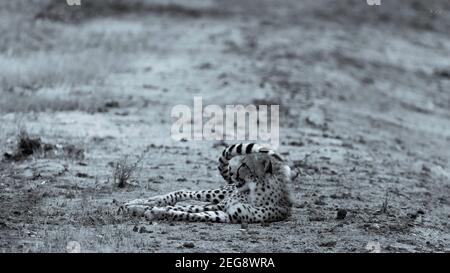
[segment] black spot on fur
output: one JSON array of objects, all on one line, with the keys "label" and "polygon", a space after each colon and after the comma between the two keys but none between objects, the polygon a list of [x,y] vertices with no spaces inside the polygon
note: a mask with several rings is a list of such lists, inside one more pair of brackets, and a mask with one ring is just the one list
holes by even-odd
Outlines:
[{"label": "black spot on fur", "polygon": [[236,145],[237,144],[232,144],[234,145],[230,146],[229,151],[231,152],[234,148]]},{"label": "black spot on fur", "polygon": [[242,150],[242,143],[240,144],[236,147],[236,152],[239,154],[241,154]]},{"label": "black spot on fur", "polygon": [[252,149],[254,145],[254,143],[249,144],[246,148],[246,152],[245,150],[246,154],[250,154]]}]

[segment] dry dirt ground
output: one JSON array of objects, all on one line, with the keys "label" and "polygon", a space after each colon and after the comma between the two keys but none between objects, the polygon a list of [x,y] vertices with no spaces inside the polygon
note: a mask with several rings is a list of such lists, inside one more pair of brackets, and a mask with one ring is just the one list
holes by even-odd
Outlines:
[{"label": "dry dirt ground", "polygon": [[[365,252],[368,245],[380,245],[382,252],[450,252],[450,5],[448,1],[382,1],[381,7],[368,6],[365,1],[297,0],[262,1],[240,0],[153,1],[85,0],[80,7],[70,7],[57,0],[2,0],[0,12],[0,144],[0,252],[65,252],[69,241],[77,241],[84,252]],[[118,206],[128,200],[176,190],[214,188],[224,184],[217,171],[217,158],[223,147],[221,142],[195,141],[176,142],[170,138],[171,108],[177,104],[193,105],[193,95],[202,95],[204,104],[280,104],[280,151],[301,174],[290,186],[295,203],[292,215],[288,220],[267,225],[251,224],[246,231],[238,225],[224,224],[152,222],[117,214]],[[126,186],[119,188],[113,176],[114,165],[125,160],[137,166]],[[347,212],[345,219],[336,219],[339,208]]]}]

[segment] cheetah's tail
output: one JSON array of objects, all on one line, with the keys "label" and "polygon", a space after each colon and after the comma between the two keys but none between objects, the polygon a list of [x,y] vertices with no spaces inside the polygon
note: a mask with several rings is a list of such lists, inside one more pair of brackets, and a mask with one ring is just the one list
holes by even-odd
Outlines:
[{"label": "cheetah's tail", "polygon": [[229,162],[232,158],[237,156],[254,153],[265,153],[272,156],[281,161],[283,160],[275,151],[268,147],[254,143],[241,143],[237,144],[234,144],[224,149],[220,158],[219,159],[219,166],[218,168],[222,176],[229,184],[233,183],[231,176]]}]

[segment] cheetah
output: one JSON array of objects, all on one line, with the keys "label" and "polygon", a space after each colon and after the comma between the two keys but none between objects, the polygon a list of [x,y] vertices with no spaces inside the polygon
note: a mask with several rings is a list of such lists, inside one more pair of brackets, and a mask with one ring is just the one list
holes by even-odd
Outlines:
[{"label": "cheetah", "polygon": [[[265,223],[285,220],[291,213],[292,204],[288,188],[289,183],[292,179],[291,170],[279,154],[270,148],[253,143],[245,144],[241,143],[229,146],[224,149],[219,159],[219,171],[227,184],[217,189],[194,191],[181,190],[145,199],[137,199],[124,204],[123,209],[136,216],[144,216],[149,219],[162,219],[180,221],[230,223],[236,224],[243,223]],[[194,200],[207,202],[207,205],[190,205],[186,206],[176,205],[178,201]],[[231,159],[238,156],[242,157],[234,173],[230,165]]]}]

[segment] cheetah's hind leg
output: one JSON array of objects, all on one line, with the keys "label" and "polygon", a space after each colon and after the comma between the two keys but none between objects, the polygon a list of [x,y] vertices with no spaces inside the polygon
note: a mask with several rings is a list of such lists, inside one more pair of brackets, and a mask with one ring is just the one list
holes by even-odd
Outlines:
[{"label": "cheetah's hind leg", "polygon": [[175,212],[198,213],[208,211],[220,211],[222,208],[222,206],[215,204],[202,205],[174,206],[156,207],[158,206],[150,206],[138,204],[134,204],[132,205],[128,205],[125,209],[128,214],[135,216],[144,216],[147,218],[154,218],[161,214],[162,211],[171,212],[171,211]]},{"label": "cheetah's hind leg", "polygon": [[171,209],[170,207],[161,208],[159,207],[155,207],[150,210],[148,210],[143,214],[149,219],[165,219],[175,221],[201,222],[231,223],[230,215],[223,211],[213,211],[191,212],[183,211]]}]

